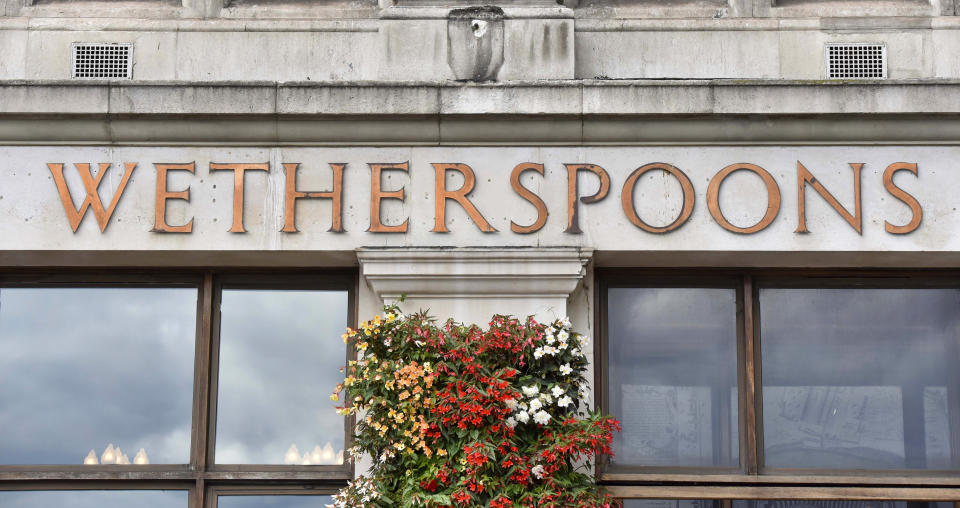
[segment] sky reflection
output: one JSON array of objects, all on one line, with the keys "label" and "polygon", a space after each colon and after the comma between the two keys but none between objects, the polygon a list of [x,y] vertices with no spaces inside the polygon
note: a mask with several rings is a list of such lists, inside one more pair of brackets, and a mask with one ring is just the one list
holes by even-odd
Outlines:
[{"label": "sky reflection", "polygon": [[340,337],[347,325],[347,293],[343,291],[245,290],[223,290],[221,310],[220,368],[217,429],[216,462],[224,464],[279,464],[290,463],[286,456],[294,445],[299,455],[324,455],[325,444],[330,443],[335,455],[344,447],[344,418],[336,414],[329,396],[343,375],[339,370],[346,362],[346,349]]},{"label": "sky reflection", "polygon": [[0,288],[0,430],[0,464],[81,464],[92,449],[99,458],[110,444],[118,446],[133,460],[137,451],[143,447],[152,463],[186,463],[189,456],[197,290],[193,288]]}]

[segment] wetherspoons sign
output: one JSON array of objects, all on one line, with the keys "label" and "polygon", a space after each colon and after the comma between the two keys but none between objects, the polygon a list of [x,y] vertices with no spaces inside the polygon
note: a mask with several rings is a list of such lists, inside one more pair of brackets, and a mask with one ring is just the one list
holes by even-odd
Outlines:
[{"label": "wetherspoons sign", "polygon": [[[339,233],[347,232],[343,218],[345,205],[351,197],[369,196],[359,205],[370,208],[366,233],[404,234],[409,230],[410,216],[385,216],[381,209],[387,203],[404,205],[410,197],[403,182],[414,171],[431,173],[433,186],[427,198],[432,202],[432,233],[450,233],[447,217],[451,207],[460,207],[474,223],[456,225],[489,233],[498,231],[487,218],[490,212],[501,214],[501,209],[483,210],[473,194],[492,179],[477,180],[477,171],[465,162],[430,161],[417,168],[410,162],[375,162],[353,163],[292,161],[276,163],[264,162],[146,163],[128,161],[120,163],[50,162],[45,164],[65,213],[64,225],[76,232],[91,213],[103,234],[117,209],[124,206],[124,196],[133,175],[147,172],[154,183],[152,233],[191,234],[194,230],[193,218],[171,223],[166,212],[171,203],[187,204],[193,198],[191,185],[171,187],[172,174],[186,174],[192,177],[232,174],[232,210],[230,233],[246,233],[243,210],[249,206],[246,189],[257,175],[282,173],[282,198],[273,202],[282,209],[282,234],[298,234],[297,201],[316,200],[330,202],[329,231]],[[535,216],[509,218],[509,231],[519,235],[535,233],[544,228],[552,211],[546,203],[559,197],[544,194],[561,189],[566,206],[562,212],[566,234],[580,235],[582,209],[611,199],[619,202],[619,213],[635,227],[652,234],[667,234],[682,227],[689,221],[698,200],[703,200],[715,225],[730,232],[749,236],[770,227],[780,212],[783,193],[795,193],[795,233],[807,233],[807,203],[812,199],[822,199],[857,233],[862,235],[864,226],[862,190],[865,162],[841,163],[847,182],[842,196],[822,183],[803,161],[796,161],[788,178],[778,181],[765,167],[749,161],[723,165],[703,179],[697,178],[698,185],[706,185],[706,193],[698,193],[693,180],[679,164],[664,162],[642,163],[631,170],[618,172],[626,177],[615,183],[603,165],[591,162],[554,164],[548,172],[545,162],[513,161],[504,171],[492,173],[498,178],[508,179],[513,193],[535,211]],[[891,235],[903,235],[919,229],[923,216],[922,202],[896,182],[922,177],[918,162],[886,161],[879,180],[865,182],[907,208],[909,215],[883,219],[882,230]],[[642,178],[657,173],[680,191],[667,195],[675,217],[667,224],[649,224],[637,209],[637,188]],[[736,184],[733,175],[747,174],[763,183],[761,188],[742,199],[765,203],[765,211],[754,224],[735,224],[725,212],[721,192]],[[310,171],[326,171],[331,184],[325,189],[299,187],[297,176],[309,166]],[[368,189],[345,191],[345,174],[363,172]],[[589,178],[594,184],[590,192],[582,192],[582,180]],[[548,179],[563,179],[562,185],[537,185]],[[385,178],[399,176],[388,191],[385,187]],[[113,187],[105,188],[105,176],[112,174]]]}]

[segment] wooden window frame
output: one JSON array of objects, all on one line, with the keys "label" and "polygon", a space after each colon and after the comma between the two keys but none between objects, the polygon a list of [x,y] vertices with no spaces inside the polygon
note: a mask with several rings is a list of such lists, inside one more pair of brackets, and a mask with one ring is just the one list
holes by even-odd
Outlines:
[{"label": "wooden window frame", "polygon": [[762,385],[760,353],[760,312],[758,295],[760,287],[898,287],[903,288],[960,287],[960,272],[953,270],[889,270],[725,269],[618,269],[596,268],[595,273],[595,366],[594,379],[599,409],[609,407],[608,365],[609,343],[607,320],[607,292],[612,287],[717,287],[717,281],[737,280],[737,332],[740,445],[740,467],[734,468],[679,467],[663,468],[644,466],[611,466],[603,460],[597,462],[597,479],[615,495],[622,498],[748,500],[779,499],[814,500],[818,499],[932,501],[953,501],[960,508],[960,470],[847,470],[764,468],[762,461]]},{"label": "wooden window frame", "polygon": [[[95,490],[183,490],[188,492],[188,508],[203,508],[214,506],[218,495],[234,493],[245,494],[280,495],[297,493],[334,494],[354,476],[354,465],[348,460],[342,465],[227,465],[214,463],[218,376],[220,297],[222,289],[325,290],[345,291],[348,297],[346,323],[356,328],[358,273],[355,269],[319,270],[315,269],[181,270],[124,268],[97,271],[68,269],[46,270],[0,270],[0,287],[184,287],[197,289],[196,331],[195,335],[190,452],[188,464],[153,464],[146,466],[65,464],[61,465],[0,465],[0,491]],[[344,418],[345,449],[351,445],[354,417]],[[353,349],[347,348],[344,363],[355,357]]]},{"label": "wooden window frame", "polygon": [[336,494],[339,489],[329,486],[289,485],[268,486],[251,484],[227,485],[219,485],[215,484],[209,486],[207,490],[206,503],[202,508],[218,508],[218,498],[224,496],[262,496],[305,495],[332,496]]}]

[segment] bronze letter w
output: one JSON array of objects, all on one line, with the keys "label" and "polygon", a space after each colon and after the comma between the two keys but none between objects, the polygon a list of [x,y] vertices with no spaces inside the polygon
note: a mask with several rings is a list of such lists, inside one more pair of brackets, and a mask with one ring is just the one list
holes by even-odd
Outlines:
[{"label": "bronze letter w", "polygon": [[125,166],[125,171],[108,209],[104,209],[98,191],[100,184],[110,167],[111,163],[101,163],[95,178],[91,173],[90,163],[78,163],[74,164],[81,178],[86,192],[86,196],[80,207],[76,207],[65,181],[63,172],[64,164],[49,163],[48,167],[53,176],[56,185],[69,222],[74,233],[78,230],[80,224],[88,209],[92,207],[96,219],[102,232],[104,232],[115,209],[137,164],[127,162]]}]

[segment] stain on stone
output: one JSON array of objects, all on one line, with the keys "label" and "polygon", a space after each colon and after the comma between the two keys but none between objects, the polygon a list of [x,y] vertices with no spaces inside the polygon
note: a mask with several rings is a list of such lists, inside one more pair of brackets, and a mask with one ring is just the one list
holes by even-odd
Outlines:
[{"label": "stain on stone", "polygon": [[570,24],[566,22],[561,22],[559,26],[559,57],[566,57],[569,52],[570,28]]},{"label": "stain on stone", "polygon": [[544,25],[543,37],[542,52],[542,56],[544,60],[549,60],[551,53],[551,31],[552,33],[551,26],[549,22]]}]

